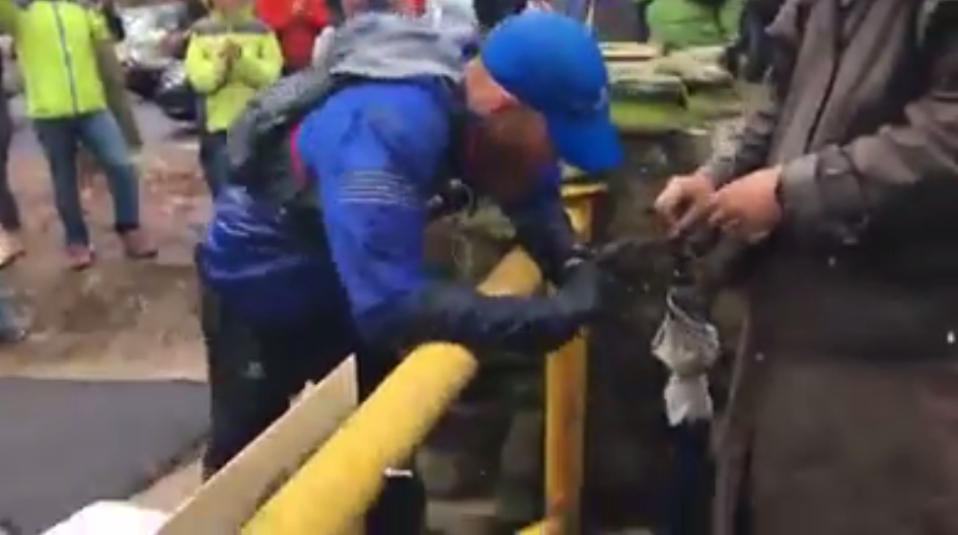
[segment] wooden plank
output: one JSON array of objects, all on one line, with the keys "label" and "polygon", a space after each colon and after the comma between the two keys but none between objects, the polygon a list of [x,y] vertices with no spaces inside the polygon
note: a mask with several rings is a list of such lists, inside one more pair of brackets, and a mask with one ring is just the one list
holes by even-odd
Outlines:
[{"label": "wooden plank", "polygon": [[308,387],[286,414],[279,419],[211,479],[204,484],[193,497],[176,510],[157,535],[232,535],[240,532],[242,526],[256,511],[336,430],[345,419],[354,411],[357,404],[356,367],[354,358],[350,357],[319,383]]},{"label": "wooden plank", "polygon": [[658,46],[650,44],[627,42],[606,42],[600,44],[603,56],[608,61],[650,60],[661,56],[661,50]]}]

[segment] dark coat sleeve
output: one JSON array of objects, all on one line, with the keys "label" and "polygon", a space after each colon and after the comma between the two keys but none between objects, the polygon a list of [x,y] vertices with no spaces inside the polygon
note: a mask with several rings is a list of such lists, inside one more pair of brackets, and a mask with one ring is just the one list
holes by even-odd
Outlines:
[{"label": "dark coat sleeve", "polygon": [[774,59],[765,79],[765,84],[769,90],[766,97],[747,113],[743,127],[724,148],[719,148],[699,171],[710,177],[718,187],[764,166],[768,159],[774,133],[778,124],[785,93],[790,82],[792,62],[801,39],[803,1],[786,2],[778,12],[777,16],[768,31],[774,45]]},{"label": "dark coat sleeve", "polygon": [[958,31],[958,2],[946,0],[940,2],[930,21],[922,52],[930,63],[929,85],[922,95],[906,105],[902,123],[884,127],[872,135],[860,137],[844,145],[833,145],[786,164],[783,169],[781,191],[788,223],[800,231],[816,228],[845,228],[852,233],[863,230],[905,192],[930,181],[958,180]]},{"label": "dark coat sleeve", "polygon": [[575,234],[561,198],[561,185],[562,179],[560,166],[556,164],[544,169],[536,186],[524,200],[514,204],[501,207],[514,226],[518,243],[527,251],[542,271],[544,278],[550,282],[558,284],[562,282],[564,272],[570,261],[582,259],[586,254],[586,250],[577,244]]}]

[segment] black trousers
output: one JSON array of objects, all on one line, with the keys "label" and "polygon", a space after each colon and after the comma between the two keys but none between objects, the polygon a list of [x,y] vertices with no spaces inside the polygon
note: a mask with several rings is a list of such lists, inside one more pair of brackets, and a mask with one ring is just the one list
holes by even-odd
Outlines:
[{"label": "black trousers", "polygon": [[[208,358],[212,425],[209,445],[203,460],[204,479],[210,477],[285,412],[292,397],[300,392],[308,380],[320,380],[352,352],[357,355],[358,389],[362,400],[392,371],[398,360],[395,354],[365,348],[355,342],[354,329],[347,314],[334,314],[322,311],[300,324],[266,327],[252,324],[225,307],[212,290],[202,287],[201,320]],[[415,470],[386,475],[382,494],[366,516],[366,531],[371,535],[417,535],[423,531],[425,508],[425,489]],[[316,496],[317,506],[322,506],[323,497]]]},{"label": "black trousers", "polygon": [[711,456],[710,444],[711,426],[706,422],[686,423],[674,428],[672,435],[674,448],[673,452],[674,471],[672,475],[667,523],[669,527],[660,531],[669,535],[708,535],[711,531],[711,507],[714,487],[715,469]]},{"label": "black trousers", "polygon": [[17,203],[9,184],[8,163],[9,151],[13,136],[14,125],[9,111],[8,98],[4,95],[0,95],[0,226],[7,231],[16,232],[21,229],[21,220]]}]

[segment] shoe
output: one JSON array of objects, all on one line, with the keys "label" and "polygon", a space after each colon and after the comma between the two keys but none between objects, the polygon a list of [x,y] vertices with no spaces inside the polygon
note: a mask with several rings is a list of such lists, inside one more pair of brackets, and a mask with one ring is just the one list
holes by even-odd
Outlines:
[{"label": "shoe", "polygon": [[90,267],[94,263],[95,255],[93,248],[89,245],[77,244],[67,246],[66,250],[67,264],[68,268],[74,271],[81,271]]},{"label": "shoe", "polygon": [[157,249],[152,243],[147,233],[142,229],[134,229],[120,234],[126,256],[132,259],[147,259],[154,258],[157,254]]},{"label": "shoe", "polygon": [[29,336],[29,331],[27,328],[20,326],[11,326],[6,328],[0,329],[0,345],[16,344],[25,340]]},{"label": "shoe", "polygon": [[11,521],[5,518],[0,518],[0,535],[21,535],[22,531]]},{"label": "shoe", "polygon": [[0,269],[6,268],[14,263],[24,255],[26,251],[20,239],[16,234],[11,233],[7,233],[0,237]]}]

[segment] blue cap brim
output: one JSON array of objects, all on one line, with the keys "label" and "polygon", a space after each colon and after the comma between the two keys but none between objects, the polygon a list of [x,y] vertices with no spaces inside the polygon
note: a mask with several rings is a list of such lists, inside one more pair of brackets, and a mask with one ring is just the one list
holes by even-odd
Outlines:
[{"label": "blue cap brim", "polygon": [[595,173],[613,170],[622,164],[623,154],[618,131],[608,118],[608,111],[594,115],[590,118],[571,120],[567,118],[553,116],[546,119],[550,136],[555,149],[562,160],[586,173]]}]

